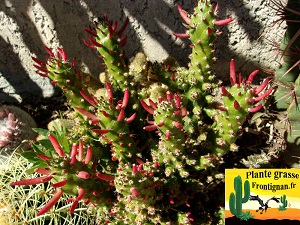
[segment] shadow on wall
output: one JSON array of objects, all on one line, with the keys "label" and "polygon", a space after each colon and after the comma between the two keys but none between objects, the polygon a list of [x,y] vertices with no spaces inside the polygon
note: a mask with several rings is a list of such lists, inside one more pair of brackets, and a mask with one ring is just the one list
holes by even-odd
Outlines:
[{"label": "shadow on wall", "polygon": [[[4,38],[0,31],[0,44],[1,48],[0,59],[0,73],[13,88],[15,90],[15,94],[19,94],[24,101],[33,97],[41,98],[44,94],[41,86],[29,78],[29,74],[35,71],[25,66],[33,63],[23,63],[21,55],[24,52],[28,54],[27,59],[34,55],[41,60],[45,59],[46,54],[43,48],[45,44],[51,47],[62,46],[70,58],[77,58],[78,62],[86,66],[93,75],[97,76],[103,68],[95,52],[85,46],[82,40],[89,36],[83,31],[83,27],[88,27],[96,17],[100,17],[106,12],[110,19],[117,20],[120,24],[124,21],[126,16],[130,16],[130,24],[127,29],[127,33],[129,38],[125,50],[129,58],[139,51],[143,50],[147,53],[151,46],[154,52],[159,48],[168,55],[173,55],[183,66],[188,64],[188,56],[190,52],[189,43],[187,40],[173,42],[176,39],[172,36],[172,32],[185,32],[182,25],[183,21],[178,14],[176,5],[179,4],[188,11],[192,13],[194,0],[146,0],[142,1],[134,0],[112,0],[108,1],[104,0],[55,0],[51,1],[47,0],[4,0],[0,1],[1,13],[12,20],[16,25],[17,30],[13,31],[21,34],[21,40],[24,46],[15,46],[10,37]],[[258,22],[253,22],[248,9],[244,7],[240,0],[232,0],[229,7],[236,7],[238,18],[237,22],[244,28],[248,36],[252,40],[256,40],[262,31],[262,27]],[[223,28],[222,43],[219,43],[220,50],[217,55],[220,60],[220,64],[225,63],[221,68],[227,68],[229,63],[228,57],[237,59],[241,62],[247,62],[249,68],[254,68],[259,66],[237,54],[228,48],[227,27]],[[48,39],[47,32],[47,25],[40,21],[45,20],[36,12],[31,11],[38,3],[44,11],[43,15],[48,15],[53,27],[52,33],[55,36]],[[220,6],[219,18],[224,18],[230,16],[226,14],[228,6],[223,1],[219,0]],[[15,100],[9,94],[1,91],[2,85],[0,85],[0,100],[11,101]],[[158,47],[148,44],[151,39]],[[34,15],[34,20],[29,15]],[[226,58],[222,59],[225,54]],[[28,51],[20,51],[26,49]]]}]

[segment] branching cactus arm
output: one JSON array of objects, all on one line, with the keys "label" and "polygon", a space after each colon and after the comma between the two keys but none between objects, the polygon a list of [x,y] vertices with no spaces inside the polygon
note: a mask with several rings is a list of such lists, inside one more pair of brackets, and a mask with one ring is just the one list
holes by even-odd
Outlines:
[{"label": "branching cactus arm", "polygon": [[46,62],[44,62],[34,57],[32,57],[35,63],[35,68],[39,70],[39,74],[44,77],[49,77],[52,84],[61,88],[73,107],[78,107],[83,108],[87,110],[90,105],[88,101],[81,96],[83,96],[88,94],[87,88],[85,86],[82,80],[82,77],[79,70],[75,69],[76,64],[76,60],[74,59],[70,62],[67,57],[66,53],[63,49],[59,48],[56,55],[52,52],[52,50],[45,46],[45,48],[49,55]]},{"label": "branching cactus arm", "polygon": [[129,19],[127,18],[124,23],[122,27],[117,31],[117,22],[114,22],[108,19],[106,14],[100,21],[99,23],[96,23],[94,28],[89,29],[85,28],[85,29],[91,36],[88,41],[85,41],[85,44],[89,47],[96,50],[100,53],[100,57],[104,59],[104,65],[105,65],[110,76],[110,82],[112,83],[115,90],[120,89],[125,92],[125,89],[133,89],[128,78],[129,75],[127,66],[124,60],[125,58],[122,47],[126,44],[127,40],[127,36],[124,36],[124,31],[128,25]]}]

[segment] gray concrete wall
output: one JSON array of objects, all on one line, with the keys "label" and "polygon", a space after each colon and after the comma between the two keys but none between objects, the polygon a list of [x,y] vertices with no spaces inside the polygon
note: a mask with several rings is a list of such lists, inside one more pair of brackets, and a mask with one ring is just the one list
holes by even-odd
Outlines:
[{"label": "gray concrete wall", "polygon": [[[43,46],[46,45],[51,48],[63,47],[70,58],[76,57],[86,71],[96,75],[103,69],[95,52],[85,46],[82,41],[89,36],[83,31],[83,27],[87,27],[95,20],[106,12],[110,18],[121,23],[128,15],[130,22],[127,32],[129,39],[125,49],[128,56],[132,56],[139,51],[144,51],[151,61],[161,61],[169,55],[174,56],[183,66],[188,63],[187,57],[190,52],[188,41],[177,40],[171,33],[176,32],[184,32],[183,22],[178,14],[176,4],[180,4],[187,11],[192,12],[194,1],[190,0],[0,0],[0,44],[1,48],[0,55],[0,101],[16,101],[20,102],[33,97],[51,97],[55,92],[49,80],[39,77],[32,65],[31,55],[43,60],[46,56]],[[219,59],[215,69],[220,77],[227,77],[229,61],[232,57],[236,59],[238,70],[245,71],[244,75],[257,68],[276,68],[276,53],[267,40],[279,41],[283,33],[283,28],[274,28],[274,22],[277,18],[274,11],[269,8],[267,0],[218,0],[220,7],[219,18],[225,18],[231,16],[235,19],[229,26],[221,28],[223,32],[218,41],[217,55]],[[264,33],[263,39],[257,39]]]}]

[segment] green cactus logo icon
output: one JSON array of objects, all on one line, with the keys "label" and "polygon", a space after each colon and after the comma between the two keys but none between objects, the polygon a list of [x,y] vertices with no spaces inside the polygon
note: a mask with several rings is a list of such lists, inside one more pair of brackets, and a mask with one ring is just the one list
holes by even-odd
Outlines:
[{"label": "green cactus logo icon", "polygon": [[280,197],[280,202],[283,204],[279,206],[278,210],[281,211],[285,211],[286,210],[288,205],[288,201],[286,199],[286,195],[284,195]]},{"label": "green cactus logo icon", "polygon": [[238,176],[234,178],[234,188],[236,193],[234,194],[233,192],[230,194],[229,203],[230,212],[238,218],[239,218],[242,220],[247,220],[254,217],[250,214],[249,210],[248,212],[243,212],[242,209],[242,204],[246,203],[249,199],[250,195],[250,184],[248,180],[247,179],[244,183],[244,196],[242,196],[242,180],[241,176]]}]

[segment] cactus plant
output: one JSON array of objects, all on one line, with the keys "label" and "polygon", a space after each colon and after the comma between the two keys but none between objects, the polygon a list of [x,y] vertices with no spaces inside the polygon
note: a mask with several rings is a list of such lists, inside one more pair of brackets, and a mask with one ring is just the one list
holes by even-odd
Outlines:
[{"label": "cactus plant", "polygon": [[230,212],[238,218],[241,218],[245,216],[245,214],[242,210],[242,204],[247,202],[249,200],[250,194],[250,184],[248,180],[247,179],[244,183],[244,196],[242,196],[242,178],[239,176],[238,176],[234,178],[234,188],[236,193],[234,194],[233,192],[230,194],[229,203]]},{"label": "cactus plant", "polygon": [[69,197],[67,195],[63,195],[61,199],[57,202],[56,206],[43,215],[41,216],[36,216],[36,210],[44,206],[46,202],[50,200],[48,193],[51,193],[52,187],[48,184],[42,184],[34,186],[21,186],[15,187],[10,185],[11,182],[21,179],[33,179],[37,178],[38,174],[29,175],[25,172],[31,168],[31,163],[16,151],[13,151],[9,156],[5,156],[2,163],[0,165],[0,170],[1,180],[0,185],[1,189],[0,196],[0,224],[30,224],[34,225],[47,224],[70,224],[68,225],[77,224],[92,224],[95,220],[95,215],[88,213],[87,208],[83,203],[79,203],[78,208],[72,215],[67,212],[71,204],[67,201]]},{"label": "cactus plant", "polygon": [[[50,201],[37,214],[44,215],[65,193],[73,197],[70,212],[74,211],[79,202],[91,203],[91,209],[97,216],[97,224],[198,224],[219,223],[223,198],[223,174],[218,170],[223,161],[223,155],[229,151],[238,149],[235,142],[242,130],[243,123],[251,113],[261,109],[263,100],[272,92],[272,88],[264,91],[268,84],[268,78],[256,88],[252,88],[251,84],[258,71],[252,72],[247,80],[236,74],[234,60],[230,61],[230,72],[231,88],[220,87],[213,71],[215,58],[213,54],[217,27],[232,22],[231,18],[216,21],[218,6],[206,0],[201,0],[196,4],[194,13],[190,16],[178,5],[178,10],[188,29],[186,34],[174,34],[179,38],[189,38],[192,42],[189,68],[180,67],[175,63],[147,63],[141,59],[141,65],[136,65],[137,61],[128,67],[122,48],[126,43],[127,38],[124,34],[128,19],[119,30],[116,22],[109,20],[106,14],[93,28],[84,28],[91,37],[84,42],[90,48],[98,51],[106,67],[105,73],[108,78],[105,82],[106,96],[97,97],[90,93],[80,71],[75,68],[76,61],[69,61],[64,50],[59,48],[56,55],[46,46],[49,56],[46,62],[33,58],[36,67],[42,76],[50,77],[53,83],[63,90],[74,110],[72,128],[67,130],[63,127],[51,132],[45,130],[37,129],[39,133],[48,138],[33,145],[34,153],[22,154],[33,163],[31,171],[39,173],[40,177],[12,182],[12,186],[20,186],[51,182],[51,186],[56,190]],[[222,94],[221,99],[214,94],[218,88]],[[210,210],[202,208],[209,205]]]},{"label": "cactus plant", "polygon": [[276,105],[279,110],[286,111],[289,122],[290,128],[287,134],[286,138],[288,142],[298,145],[300,144],[299,137],[300,133],[299,110],[299,102],[300,98],[298,89],[300,80],[299,76],[300,70],[299,68],[300,58],[299,50],[300,46],[300,35],[299,31],[300,25],[300,5],[299,1],[295,0],[288,0],[285,6],[283,2],[272,1],[274,7],[282,18],[282,20],[285,20],[287,25],[286,31],[283,37],[281,42],[280,49],[282,53],[282,61],[275,73],[275,77],[279,82],[277,90],[274,95],[276,101]]},{"label": "cactus plant", "polygon": [[283,211],[287,209],[286,208],[288,204],[286,199],[286,195],[284,195],[280,197],[280,203],[281,201],[282,205],[280,205],[278,209],[279,211]]},{"label": "cactus plant", "polygon": [[[36,138],[36,133],[31,129],[37,126],[34,120],[28,113],[21,109],[15,106],[0,106],[0,147],[2,154],[6,154],[11,152],[15,150],[18,146],[22,149],[25,150],[30,147],[30,143],[28,141],[32,141]],[[27,139],[27,143],[26,142]]]}]

